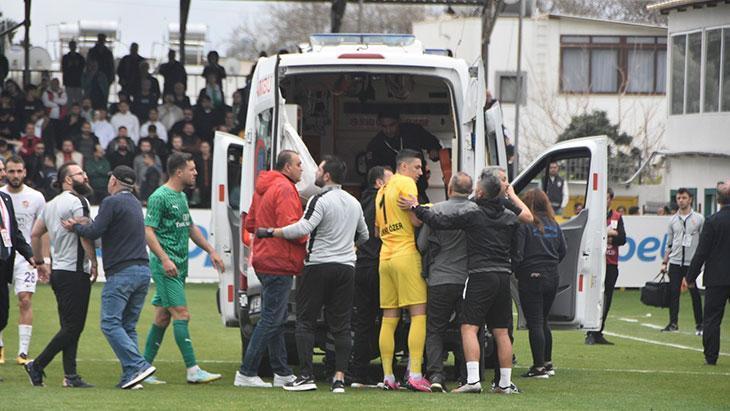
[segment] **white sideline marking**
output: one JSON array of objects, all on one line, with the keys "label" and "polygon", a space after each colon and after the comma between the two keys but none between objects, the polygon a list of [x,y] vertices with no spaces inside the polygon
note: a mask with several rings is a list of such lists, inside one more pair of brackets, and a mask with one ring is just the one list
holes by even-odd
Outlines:
[{"label": "white sideline marking", "polygon": [[618,319],[625,322],[634,323],[638,323],[639,321],[640,320],[630,318],[622,317],[621,317]]},{"label": "white sideline marking", "polygon": [[[637,337],[621,334],[610,332],[604,332],[604,334],[615,337],[637,341],[656,345],[669,347],[687,350],[698,352],[703,352],[703,349],[688,346],[674,343],[669,343],[653,340]],[[724,356],[730,356],[730,353],[726,353],[720,352],[719,355]]]},{"label": "white sideline marking", "polygon": [[658,325],[647,323],[641,323],[640,325],[644,327],[645,327],[657,330],[661,330],[666,328]]}]

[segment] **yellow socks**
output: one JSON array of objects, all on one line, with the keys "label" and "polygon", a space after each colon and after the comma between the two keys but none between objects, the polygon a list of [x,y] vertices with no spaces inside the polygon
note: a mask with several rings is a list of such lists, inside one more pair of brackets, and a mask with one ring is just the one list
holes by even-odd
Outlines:
[{"label": "yellow socks", "polygon": [[[393,376],[393,360],[395,348],[395,332],[399,321],[398,317],[393,318],[383,317],[382,320],[379,338],[379,345],[384,376]],[[423,350],[423,342],[421,345],[421,354]],[[425,335],[425,320],[424,322],[424,337]]]},{"label": "yellow socks", "polygon": [[425,344],[426,330],[426,315],[411,315],[411,323],[408,338],[408,344],[411,370],[410,368],[410,374],[414,376],[420,376],[422,369],[423,356]]}]

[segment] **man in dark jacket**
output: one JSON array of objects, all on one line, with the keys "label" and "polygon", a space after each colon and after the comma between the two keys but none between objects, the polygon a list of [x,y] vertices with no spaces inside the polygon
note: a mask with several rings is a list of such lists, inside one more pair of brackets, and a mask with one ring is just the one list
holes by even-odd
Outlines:
[{"label": "man in dark jacket", "polygon": [[135,93],[140,84],[140,63],[145,60],[145,59],[138,54],[138,43],[131,43],[129,54],[125,56],[121,59],[117,68],[117,73],[119,77],[119,83],[124,91],[131,95]]},{"label": "man in dark jacket", "polygon": [[110,49],[106,45],[106,35],[99,32],[95,46],[90,49],[87,55],[87,59],[96,61],[98,64],[98,70],[105,74],[108,84],[114,83],[114,57]]},{"label": "man in dark jacket", "polygon": [[603,332],[612,301],[612,297],[619,272],[618,267],[619,254],[618,247],[626,244],[626,233],[624,227],[624,223],[621,214],[611,209],[611,204],[614,197],[614,191],[609,187],[607,191],[607,203],[608,247],[606,253],[606,275],[604,283],[604,295],[602,324],[599,331],[589,331],[586,336],[585,343],[589,345],[597,344],[604,345],[614,345],[604,338]]},{"label": "man in dark jacket", "polygon": [[715,365],[719,356],[721,324],[726,305],[730,299],[730,180],[717,185],[717,200],[722,208],[706,220],[700,237],[698,246],[687,274],[687,285],[693,287],[703,265],[704,265],[705,304],[703,326],[703,341],[705,360],[707,365]]},{"label": "man in dark jacket", "polygon": [[158,71],[164,77],[163,95],[174,93],[174,84],[179,82],[187,86],[187,74],[183,64],[175,59],[176,54],[174,50],[170,49],[168,52],[168,62],[160,65]]},{"label": "man in dark jacket", "polygon": [[[264,353],[268,350],[271,367],[274,373],[273,386],[281,386],[296,379],[287,363],[287,354],[283,332],[283,328],[287,318],[287,309],[294,276],[301,274],[304,264],[306,236],[295,240],[289,240],[282,238],[268,238],[254,240],[252,265],[261,284],[261,314],[246,349],[242,364],[236,374],[234,385],[238,387],[271,387],[272,384],[263,381],[258,375],[259,366]],[[302,205],[295,184],[302,179],[302,162],[298,153],[290,150],[283,150],[278,154],[274,171],[263,171],[258,176],[253,199],[245,224],[245,229],[250,233],[255,233],[257,228],[282,227],[296,222],[303,216]]]},{"label": "man in dark jacket", "polygon": [[500,379],[494,387],[494,392],[506,394],[519,393],[518,389],[511,381],[512,357],[512,346],[508,333],[508,327],[512,320],[512,312],[510,286],[511,264],[511,250],[518,221],[532,222],[532,214],[516,194],[507,181],[506,171],[500,167],[488,167],[482,173],[477,185],[476,198],[477,209],[467,209],[457,214],[438,213],[417,204],[414,198],[402,199],[401,206],[411,208],[417,217],[433,229],[462,229],[466,232],[468,280],[465,290],[461,320],[461,330],[465,359],[467,363],[467,383],[453,391],[460,393],[481,393],[479,369],[480,350],[477,333],[485,321],[495,337],[500,369]]},{"label": "man in dark jacket", "polygon": [[379,258],[381,242],[374,229],[375,219],[375,198],[378,191],[393,175],[392,171],[379,165],[370,169],[368,176],[368,187],[361,194],[361,204],[369,234],[369,240],[358,247],[355,276],[355,287],[352,317],[353,339],[351,367],[350,367],[352,383],[355,387],[362,385],[373,385],[368,378],[367,368],[371,360],[378,355],[378,318],[380,313],[379,304]]},{"label": "man in dark jacket", "polygon": [[70,41],[68,45],[69,47],[69,53],[63,56],[61,64],[63,75],[63,82],[68,98],[67,104],[70,105],[81,101],[83,94],[81,79],[84,68],[86,63],[84,57],[79,54],[76,50],[76,41]]}]

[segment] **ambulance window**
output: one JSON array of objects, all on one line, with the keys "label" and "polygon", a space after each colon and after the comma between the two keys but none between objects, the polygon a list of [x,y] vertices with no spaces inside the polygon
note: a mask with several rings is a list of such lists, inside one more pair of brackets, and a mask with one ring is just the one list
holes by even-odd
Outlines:
[{"label": "ambulance window", "polygon": [[239,145],[232,145],[228,147],[227,158],[227,182],[229,203],[229,207],[238,212],[240,205],[241,180],[243,147]]},{"label": "ambulance window", "polygon": [[257,177],[260,171],[271,169],[272,161],[271,156],[273,121],[273,108],[269,108],[259,113],[256,118],[256,129],[255,164],[255,174]]}]

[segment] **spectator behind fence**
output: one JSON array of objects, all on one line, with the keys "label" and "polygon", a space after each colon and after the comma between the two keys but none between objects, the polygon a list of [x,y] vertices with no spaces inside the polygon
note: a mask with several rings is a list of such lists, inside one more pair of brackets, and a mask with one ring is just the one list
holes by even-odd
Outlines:
[{"label": "spectator behind fence", "polygon": [[[107,84],[111,84],[114,80],[114,57],[110,49],[106,45],[106,35],[101,33],[97,34],[97,41],[94,47],[90,49],[87,55],[87,59],[97,62],[99,71],[106,76]],[[108,96],[108,88],[106,93]]]},{"label": "spectator behind fence", "polygon": [[151,125],[154,126],[158,137],[162,140],[166,142],[168,141],[167,130],[165,126],[159,119],[159,113],[157,108],[150,108],[148,112],[148,120],[140,126],[140,138],[147,137],[149,134],[149,128]]},{"label": "spectator behind fence", "polygon": [[533,364],[523,376],[529,378],[547,378],[554,373],[552,362],[553,341],[548,319],[549,314],[558,290],[559,280],[558,266],[565,256],[567,245],[562,231],[555,219],[554,208],[546,194],[537,188],[527,192],[524,197],[524,202],[533,214],[534,219],[532,224],[521,224],[516,232],[516,240],[513,246],[512,266],[518,281],[520,303],[526,318]]},{"label": "spectator behind fence", "polygon": [[73,140],[69,139],[65,139],[62,143],[62,147],[60,151],[56,154],[56,167],[60,169],[64,165],[68,163],[74,163],[82,167],[84,158],[80,152],[76,151],[74,145]]},{"label": "spectator behind fence", "polygon": [[80,55],[76,50],[76,41],[72,40],[68,43],[69,52],[62,57],[61,63],[63,78],[63,84],[68,95],[68,102],[71,104],[78,102],[82,99],[83,93],[81,78],[86,62],[83,56]]},{"label": "spectator behind fence", "polygon": [[109,95],[109,78],[99,69],[97,60],[89,59],[82,76],[82,80],[83,95],[91,99],[92,106],[95,110],[106,109]]},{"label": "spectator behind fence", "polygon": [[67,96],[60,84],[60,82],[56,77],[50,81],[50,88],[42,93],[42,100],[44,105],[49,111],[49,118],[56,120],[65,116],[65,106],[67,103]]},{"label": "spectator behind fence", "polygon": [[187,75],[186,70],[183,64],[175,59],[176,54],[174,50],[170,49],[168,52],[168,62],[160,65],[158,70],[160,75],[162,75],[164,79],[163,94],[174,93],[174,86],[176,83],[187,84]]},{"label": "spectator behind fence", "polygon": [[216,76],[216,80],[221,90],[223,90],[222,83],[223,79],[227,78],[226,72],[224,67],[218,64],[219,60],[219,54],[215,51],[210,51],[207,55],[207,63],[203,71],[202,76],[203,78],[207,79],[210,74],[214,74]]},{"label": "spectator behind fence", "polygon": [[109,143],[114,139],[117,134],[113,125],[107,120],[107,110],[103,108],[96,110],[94,122],[92,124],[92,132],[99,138],[99,142],[104,149],[106,149]]},{"label": "spectator behind fence", "polygon": [[704,265],[703,283],[705,287],[705,300],[703,330],[703,341],[705,361],[707,365],[716,365],[720,352],[720,339],[721,325],[726,306],[730,298],[730,233],[730,179],[722,183],[718,183],[716,190],[717,194],[717,201],[721,208],[718,212],[707,218],[700,236],[699,243],[687,274],[687,280],[688,286],[693,287]]},{"label": "spectator behind fence", "polygon": [[129,111],[129,104],[126,102],[119,102],[119,112],[113,115],[111,119],[111,123],[114,128],[118,130],[121,126],[125,127],[129,136],[133,141],[136,144],[139,139],[139,128],[140,124],[137,117]]},{"label": "spectator behind fence", "polygon": [[85,158],[84,169],[86,171],[90,184],[93,189],[93,195],[91,200],[92,204],[97,205],[108,195],[107,189],[107,185],[109,174],[112,169],[109,162],[106,157],[103,149],[100,144],[96,144],[94,152],[90,158]]},{"label": "spectator behind fence", "polygon": [[158,107],[158,114],[159,120],[164,126],[166,131],[170,131],[177,122],[183,119],[183,113],[182,109],[174,104],[174,95],[171,93],[165,93],[163,99],[163,104]]},{"label": "spectator behind fence", "polygon": [[138,43],[134,42],[130,44],[129,54],[122,57],[117,67],[118,82],[124,92],[132,96],[139,87],[141,79],[139,67],[144,58],[138,54]]}]

